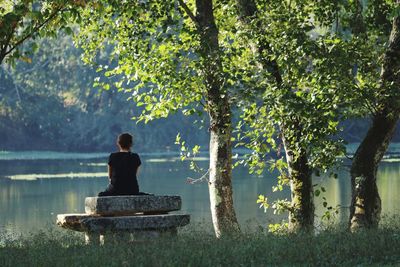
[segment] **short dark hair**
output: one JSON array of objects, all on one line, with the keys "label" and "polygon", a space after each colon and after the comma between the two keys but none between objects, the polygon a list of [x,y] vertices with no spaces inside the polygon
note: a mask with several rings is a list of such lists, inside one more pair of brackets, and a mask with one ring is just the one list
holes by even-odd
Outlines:
[{"label": "short dark hair", "polygon": [[127,133],[123,133],[118,136],[118,141],[117,141],[120,147],[124,149],[130,149],[133,143],[133,136],[131,134]]}]

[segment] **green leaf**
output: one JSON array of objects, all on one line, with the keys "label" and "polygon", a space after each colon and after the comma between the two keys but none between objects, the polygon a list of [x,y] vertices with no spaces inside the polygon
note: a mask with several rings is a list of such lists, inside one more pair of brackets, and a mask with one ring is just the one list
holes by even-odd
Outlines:
[{"label": "green leaf", "polygon": [[315,191],[315,195],[317,198],[320,194],[322,192],[318,189],[316,190]]}]

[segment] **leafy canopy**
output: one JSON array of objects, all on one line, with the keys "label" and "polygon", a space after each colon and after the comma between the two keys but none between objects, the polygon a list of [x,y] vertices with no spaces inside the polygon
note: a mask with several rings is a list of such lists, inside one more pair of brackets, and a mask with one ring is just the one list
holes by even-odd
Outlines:
[{"label": "leafy canopy", "polygon": [[37,1],[33,0],[3,0],[0,5],[0,64],[7,57],[8,61],[12,63],[16,59],[18,58],[31,63],[30,54],[38,50],[38,43],[34,41],[30,41],[30,48],[21,50],[21,45],[28,39],[34,40],[38,37],[51,36],[56,36],[58,30],[63,30],[70,35],[73,31],[68,25],[72,22],[79,20],[79,8],[85,5],[84,1],[74,0]]}]

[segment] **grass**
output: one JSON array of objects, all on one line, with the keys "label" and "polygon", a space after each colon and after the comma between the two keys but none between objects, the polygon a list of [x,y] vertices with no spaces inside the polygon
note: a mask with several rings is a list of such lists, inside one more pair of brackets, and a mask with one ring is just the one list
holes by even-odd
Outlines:
[{"label": "grass", "polygon": [[389,219],[377,230],[369,230],[352,234],[344,230],[341,226],[330,227],[314,235],[306,234],[295,234],[245,233],[241,235],[217,239],[209,232],[197,226],[193,225],[182,231],[177,238],[161,238],[151,242],[108,244],[101,246],[84,245],[82,234],[62,229],[45,231],[18,237],[4,236],[0,237],[0,266],[386,266],[400,266],[400,224],[398,218]]}]

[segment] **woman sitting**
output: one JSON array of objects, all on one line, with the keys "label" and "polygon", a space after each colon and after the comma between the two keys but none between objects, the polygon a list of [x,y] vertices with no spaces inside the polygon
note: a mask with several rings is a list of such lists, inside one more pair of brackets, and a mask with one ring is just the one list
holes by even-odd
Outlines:
[{"label": "woman sitting", "polygon": [[119,135],[117,141],[117,145],[119,149],[119,152],[111,153],[109,157],[108,164],[108,170],[109,184],[106,190],[98,194],[98,196],[130,195],[140,195],[147,194],[139,192],[139,187],[137,177],[138,172],[141,162],[139,155],[131,152],[133,142],[133,138],[131,134],[127,133],[122,133],[124,134]]}]

